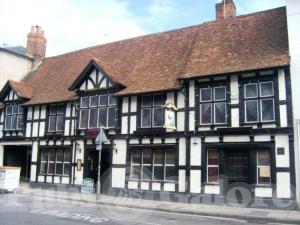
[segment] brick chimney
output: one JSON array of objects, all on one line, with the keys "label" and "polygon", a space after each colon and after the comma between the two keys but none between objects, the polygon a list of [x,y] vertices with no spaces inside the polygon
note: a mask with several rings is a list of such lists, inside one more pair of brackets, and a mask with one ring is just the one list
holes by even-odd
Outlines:
[{"label": "brick chimney", "polygon": [[44,32],[41,28],[41,27],[37,25],[31,27],[31,32],[27,34],[27,39],[26,54],[33,57],[34,59],[33,63],[33,67],[34,67],[42,61],[45,56],[46,52],[46,46],[47,40],[44,36]]},{"label": "brick chimney", "polygon": [[236,16],[236,7],[234,1],[235,0],[222,0],[222,2],[216,4],[216,19],[219,20],[234,17]]}]

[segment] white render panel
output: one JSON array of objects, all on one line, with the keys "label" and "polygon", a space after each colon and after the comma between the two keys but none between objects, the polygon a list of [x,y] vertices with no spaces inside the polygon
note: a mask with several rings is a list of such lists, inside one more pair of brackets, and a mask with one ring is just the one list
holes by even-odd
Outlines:
[{"label": "white render panel", "polygon": [[287,127],[287,106],[285,105],[280,105],[280,126],[283,127]]},{"label": "white render panel", "polygon": [[154,138],[153,141],[154,144],[161,144],[162,142],[161,138]]},{"label": "white render panel", "polygon": [[131,189],[138,189],[138,181],[128,181],[128,188]]},{"label": "white render panel", "polygon": [[149,190],[149,185],[150,187],[149,183],[150,182],[141,182],[141,190]]},{"label": "white render panel", "polygon": [[87,89],[90,90],[94,88],[94,87],[93,83],[89,80],[87,80]]},{"label": "white render panel", "polygon": [[173,183],[164,183],[164,191],[171,192],[175,192],[175,184]]},{"label": "white render panel", "polygon": [[131,144],[139,144],[139,140],[137,139],[130,139],[129,142]]},{"label": "white render panel", "polygon": [[89,77],[94,81],[92,82],[96,83],[96,75],[97,77],[96,73],[96,69],[95,69],[90,73]]},{"label": "white render panel", "polygon": [[273,192],[272,188],[260,187],[256,187],[255,190],[255,197],[272,197],[272,190]]},{"label": "white render panel", "polygon": [[143,138],[142,140],[142,144],[150,144],[150,139],[148,138]]},{"label": "white render panel", "polygon": [[182,92],[178,91],[177,94],[177,108],[179,108],[180,109],[185,107],[185,97]]},{"label": "white render panel", "polygon": [[128,113],[128,97],[123,97],[122,108],[122,112],[124,113]]},{"label": "white render panel", "polygon": [[190,192],[193,193],[201,193],[201,170],[191,170],[190,173]]},{"label": "white render panel", "polygon": [[100,85],[100,88],[106,88],[107,84],[106,86],[107,80],[108,79],[104,78]]},{"label": "white render panel", "polygon": [[114,141],[116,145],[117,151],[113,151],[113,157],[112,155],[113,160],[112,164],[124,164],[125,166],[126,162],[126,155],[127,147],[126,140],[116,140]]},{"label": "white render panel", "polygon": [[55,184],[60,183],[60,178],[57,176],[55,176],[54,179],[54,183],[57,183]]},{"label": "white render panel", "polygon": [[220,186],[218,185],[205,185],[204,190],[205,194],[220,194]]},{"label": "white render panel", "polygon": [[165,143],[170,144],[175,144],[176,143],[176,139],[174,138],[166,138],[165,141]]},{"label": "white render panel", "polygon": [[37,106],[35,107],[34,108],[34,117],[32,118],[36,119],[39,119],[40,113],[40,108],[41,107]]},{"label": "white render panel", "polygon": [[62,184],[68,184],[69,182],[69,177],[62,177]]},{"label": "white render panel", "polygon": [[70,124],[70,120],[65,120],[64,134],[66,136],[70,135],[69,134]]},{"label": "white render panel", "polygon": [[13,100],[13,96],[14,92],[11,90],[9,93],[9,100]]},{"label": "white render panel", "polygon": [[0,166],[3,166],[3,162],[4,152],[4,146],[2,145],[0,145]]},{"label": "white render panel", "polygon": [[195,105],[195,83],[192,79],[190,82],[189,80],[189,107],[194,107]]},{"label": "white render panel", "polygon": [[208,136],[206,137],[205,138],[205,142],[208,143],[219,143],[219,137],[215,136]]},{"label": "white render panel", "polygon": [[238,127],[240,126],[239,121],[239,108],[232,108],[231,111],[231,126],[234,127]]},{"label": "white render panel", "polygon": [[246,135],[226,135],[228,136],[224,136],[223,139],[224,142],[250,142],[250,136]]},{"label": "white render panel", "polygon": [[[230,97],[231,99],[231,104],[238,104],[239,102],[239,91],[238,76],[236,75],[234,75],[230,77],[231,81],[230,82],[230,87],[231,91],[230,89],[231,97]],[[228,89],[227,91],[229,91]]]},{"label": "white render panel", "polygon": [[157,183],[153,182],[152,185],[152,190],[155,191],[161,191],[161,183]]},{"label": "white render panel", "polygon": [[277,197],[280,198],[289,198],[291,197],[290,182],[290,173],[286,172],[277,172],[276,176],[277,182]]},{"label": "white render panel", "polygon": [[45,133],[45,122],[40,122],[39,135],[41,137],[43,137]]},{"label": "white render panel", "polygon": [[31,129],[33,129],[32,133],[32,137],[37,137],[38,135],[38,125],[39,123],[38,122],[34,122],[33,124],[33,128]]},{"label": "white render panel", "polygon": [[179,163],[180,167],[182,165],[186,165],[186,139],[184,138],[180,138],[179,141]]},{"label": "white render panel", "polygon": [[276,124],[262,124],[262,128],[276,128]]},{"label": "white render panel", "polygon": [[[276,166],[279,167],[288,167],[290,166],[289,159],[289,139],[288,135],[276,135],[275,137],[276,155]],[[284,148],[285,150],[285,154],[283,155],[278,155],[277,152],[277,148]]]},{"label": "white render panel", "polygon": [[45,119],[46,117],[46,107],[44,104],[41,108],[41,113],[40,117],[41,119]]},{"label": "white render panel", "polygon": [[66,110],[66,117],[70,117],[71,115],[71,104],[69,103],[67,103]]},{"label": "white render panel", "polygon": [[283,69],[279,69],[281,70],[278,70],[278,80],[279,96],[279,100],[286,100],[286,86],[285,77],[285,73]]},{"label": "white render panel", "polygon": [[86,82],[82,82],[84,83],[81,85],[79,89],[81,90],[85,90],[85,86]]},{"label": "white render panel", "polygon": [[125,168],[112,168],[112,187],[115,188],[125,188]]},{"label": "white render panel", "polygon": [[47,176],[46,179],[47,184],[48,183],[52,183],[52,176]]},{"label": "white render panel", "polygon": [[31,165],[30,172],[30,181],[36,181],[36,176],[37,166],[35,165]]},{"label": "white render panel", "polygon": [[123,134],[127,134],[128,128],[128,116],[122,116],[122,126],[121,133]]},{"label": "white render panel", "polygon": [[0,114],[1,112],[0,122],[4,122],[4,111],[1,111]]},{"label": "white render panel", "polygon": [[44,182],[44,176],[38,176],[38,182]]},{"label": "white render panel", "polygon": [[177,131],[184,131],[185,125],[185,116],[184,118],[185,113],[183,112],[177,112]]},{"label": "white render panel", "polygon": [[191,138],[190,147],[190,165],[193,166],[200,166],[201,164],[201,139],[197,137],[193,137]]},{"label": "white render panel", "polygon": [[269,135],[255,135],[254,137],[254,141],[257,142],[270,142],[271,140],[271,136]]},{"label": "white render panel", "polygon": [[132,96],[131,99],[131,109],[130,107],[131,111],[132,112],[137,112],[137,97],[136,96]]},{"label": "white render panel", "polygon": [[32,147],[32,157],[31,158],[32,162],[37,162],[38,150],[38,142],[33,142]]},{"label": "white render panel", "polygon": [[186,171],[184,170],[179,170],[178,186],[179,193],[180,192],[185,192],[186,190],[186,178],[185,174],[186,176]]},{"label": "white render panel", "polygon": [[131,116],[130,119],[130,134],[131,134],[135,131],[136,131],[137,120],[136,116]]},{"label": "white render panel", "polygon": [[33,111],[32,107],[28,107],[27,115],[27,119],[30,120],[32,120],[33,116],[32,113],[33,115]]},{"label": "white render panel", "polygon": [[195,130],[195,111],[189,111],[189,130],[191,131]]}]

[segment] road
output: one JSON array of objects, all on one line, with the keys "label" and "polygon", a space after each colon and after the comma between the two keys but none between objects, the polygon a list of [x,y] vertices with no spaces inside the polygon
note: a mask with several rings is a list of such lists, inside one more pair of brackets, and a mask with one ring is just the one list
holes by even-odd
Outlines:
[{"label": "road", "polygon": [[43,197],[36,197],[17,194],[6,194],[4,195],[0,195],[0,225],[75,225],[79,224],[88,225],[92,224],[115,225],[181,225],[185,224],[194,225],[244,225],[255,225],[259,223],[248,223],[247,221],[223,218],[218,218],[202,216],[161,212],[148,210],[132,209],[123,207],[107,206],[96,204],[71,201],[58,199],[54,199]]}]

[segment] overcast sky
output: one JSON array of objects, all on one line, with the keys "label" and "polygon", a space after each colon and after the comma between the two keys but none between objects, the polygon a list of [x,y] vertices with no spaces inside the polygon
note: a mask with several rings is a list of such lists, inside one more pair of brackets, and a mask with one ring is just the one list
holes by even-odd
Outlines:
[{"label": "overcast sky", "polygon": [[[0,0],[0,26],[1,30],[0,39],[0,47],[5,43],[10,46],[26,45],[26,36],[30,29],[31,25],[41,25],[48,40],[47,47],[47,56],[57,55],[62,53],[131,37],[183,27],[197,24],[215,19],[215,3],[222,0]],[[284,0],[235,0],[237,6],[237,10],[239,15],[263,10],[286,5]]]}]

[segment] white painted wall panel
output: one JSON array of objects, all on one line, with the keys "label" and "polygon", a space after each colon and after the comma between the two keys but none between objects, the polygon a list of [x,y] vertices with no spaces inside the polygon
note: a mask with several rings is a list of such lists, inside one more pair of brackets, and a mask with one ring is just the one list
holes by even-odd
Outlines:
[{"label": "white painted wall panel", "polygon": [[232,108],[231,111],[231,126],[234,127],[238,127],[240,126],[239,121],[239,108]]},{"label": "white painted wall panel", "polygon": [[127,134],[128,130],[128,116],[122,116],[122,124],[121,133],[123,134]]},{"label": "white painted wall panel", "polygon": [[185,125],[185,116],[184,118],[185,113],[183,112],[177,112],[177,131],[184,131]]},{"label": "white painted wall panel", "polygon": [[41,137],[43,137],[45,133],[45,122],[40,122],[39,135]]},{"label": "white painted wall panel", "polygon": [[279,69],[281,70],[278,70],[278,80],[279,96],[279,100],[286,100],[286,86],[285,77],[285,73],[283,69]]},{"label": "white painted wall panel", "polygon": [[38,150],[38,142],[34,141],[36,142],[33,142],[32,147],[32,162],[37,162]]},{"label": "white painted wall panel", "polygon": [[194,131],[195,129],[195,111],[190,111],[189,114],[189,129],[190,131]]},{"label": "white painted wall panel", "polygon": [[201,193],[201,171],[199,170],[191,170],[190,173],[190,192],[193,193]]},{"label": "white painted wall panel", "polygon": [[153,182],[152,185],[152,190],[155,191],[161,191],[161,187],[162,189],[161,184],[162,183],[157,183]]},{"label": "white painted wall panel", "polygon": [[36,180],[36,174],[37,166],[35,165],[31,165],[30,174],[30,181],[31,181],[35,182]]},{"label": "white painted wall panel", "polygon": [[69,103],[67,103],[66,110],[66,117],[70,117],[71,115],[71,104]]},{"label": "white painted wall panel", "polygon": [[287,106],[285,105],[280,105],[280,126],[283,127],[287,127]]},{"label": "white painted wall panel", "polygon": [[33,124],[33,128],[31,129],[33,129],[32,133],[32,137],[37,137],[38,135],[38,122],[34,122]]},{"label": "white painted wall panel", "polygon": [[131,189],[138,189],[138,181],[128,181],[128,188]]},{"label": "white painted wall panel", "polygon": [[132,96],[131,99],[131,112],[137,112],[137,97],[136,96]]},{"label": "white painted wall panel", "polygon": [[273,192],[272,188],[258,187],[256,187],[255,190],[255,197],[272,197],[272,190]]},{"label": "white painted wall panel", "polygon": [[117,151],[113,151],[113,164],[126,164],[126,155],[127,147],[126,140],[116,140],[114,141],[116,145]]},{"label": "white painted wall panel", "polygon": [[280,198],[289,198],[291,197],[290,182],[290,173],[286,172],[277,172],[277,191],[277,197]]},{"label": "white painted wall panel", "polygon": [[185,97],[182,92],[179,92],[178,90],[177,95],[177,108],[180,109],[185,107]]},{"label": "white painted wall panel", "polygon": [[167,100],[165,101],[169,102],[173,102],[175,105],[175,96],[174,92],[168,92],[167,95]]},{"label": "white painted wall panel", "polygon": [[137,117],[135,116],[131,116],[130,119],[130,134],[132,134],[135,130],[136,132],[137,124]]},{"label": "white painted wall panel", "polygon": [[178,191],[181,192],[185,192],[186,190],[186,171],[184,170],[179,170],[178,186]]},{"label": "white painted wall panel", "polygon": [[125,168],[112,168],[112,187],[115,188],[125,188]]},{"label": "white painted wall panel", "polygon": [[173,183],[164,183],[164,191],[171,192],[175,192],[175,184]]},{"label": "white painted wall panel", "polygon": [[179,141],[179,165],[186,165],[186,139],[184,138],[180,138]]},{"label": "white painted wall panel", "polygon": [[141,190],[150,190],[150,187],[149,182],[141,182]]},{"label": "white painted wall panel", "polygon": [[250,136],[244,135],[226,135],[228,136],[224,136],[223,139],[224,142],[250,142]]},{"label": "white painted wall panel", "polygon": [[201,164],[201,139],[197,137],[193,137],[191,138],[190,147],[190,165],[193,166],[200,166]]},{"label": "white painted wall panel", "polygon": [[231,81],[230,79],[230,88],[231,90],[230,89],[231,97],[231,104],[238,104],[239,102],[239,91],[238,76],[236,75],[234,75],[230,77]]},{"label": "white painted wall panel", "polygon": [[123,113],[128,113],[128,97],[123,97],[122,110]]},{"label": "white painted wall panel", "polygon": [[46,117],[46,106],[44,105],[42,106],[41,107],[41,113],[40,117],[41,119],[45,119]]},{"label": "white painted wall panel", "polygon": [[208,143],[219,143],[219,137],[215,136],[208,136],[206,137],[205,138],[205,142]]},{"label": "white painted wall panel", "polygon": [[284,155],[280,155],[276,154],[276,165],[278,167],[288,167],[290,166],[289,159],[289,139],[288,135],[276,135],[275,138],[276,153],[277,153],[277,148],[283,148],[285,149],[285,153]]},{"label": "white painted wall panel", "polygon": [[0,166],[3,166],[3,162],[4,152],[4,146],[2,145],[0,145]]},{"label": "white painted wall panel", "polygon": [[205,185],[204,190],[205,194],[220,194],[220,186],[218,185]]},{"label": "white painted wall panel", "polygon": [[195,105],[195,83],[192,79],[190,82],[189,80],[189,105],[190,107],[194,107]]},{"label": "white painted wall panel", "polygon": [[32,107],[28,107],[27,118],[28,120],[32,120],[33,116],[33,111]]},{"label": "white painted wall panel", "polygon": [[255,135],[254,137],[254,141],[257,142],[270,142],[271,140],[271,136],[269,135]]},{"label": "white painted wall panel", "polygon": [[36,106],[34,108],[34,117],[32,118],[36,119],[39,119],[40,113],[40,107]]}]

